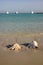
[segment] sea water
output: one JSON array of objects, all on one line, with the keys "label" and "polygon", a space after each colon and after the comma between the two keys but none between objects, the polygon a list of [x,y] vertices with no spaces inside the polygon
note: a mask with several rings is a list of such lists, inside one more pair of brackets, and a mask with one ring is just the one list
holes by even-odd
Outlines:
[{"label": "sea water", "polygon": [[43,33],[43,14],[38,14],[24,13],[17,13],[19,14],[11,13],[7,14],[3,13],[0,13],[0,33],[14,33],[18,32],[25,33]]}]

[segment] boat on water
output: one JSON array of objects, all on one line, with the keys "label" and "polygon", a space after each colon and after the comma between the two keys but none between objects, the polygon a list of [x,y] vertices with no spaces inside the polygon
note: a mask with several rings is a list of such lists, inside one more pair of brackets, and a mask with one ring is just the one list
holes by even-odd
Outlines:
[{"label": "boat on water", "polygon": [[18,11],[16,11],[15,14],[18,14]]},{"label": "boat on water", "polygon": [[34,11],[30,12],[33,14],[34,14]]},{"label": "boat on water", "polygon": [[6,13],[7,14],[9,14],[8,10]]}]

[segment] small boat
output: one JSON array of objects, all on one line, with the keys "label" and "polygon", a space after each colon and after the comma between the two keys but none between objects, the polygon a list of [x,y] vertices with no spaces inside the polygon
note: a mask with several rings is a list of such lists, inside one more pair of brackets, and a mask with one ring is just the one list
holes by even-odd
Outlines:
[{"label": "small boat", "polygon": [[9,14],[8,10],[6,13],[7,14]]},{"label": "small boat", "polygon": [[15,14],[18,14],[18,11],[16,11]]},{"label": "small boat", "polygon": [[31,13],[34,14],[33,10]]}]

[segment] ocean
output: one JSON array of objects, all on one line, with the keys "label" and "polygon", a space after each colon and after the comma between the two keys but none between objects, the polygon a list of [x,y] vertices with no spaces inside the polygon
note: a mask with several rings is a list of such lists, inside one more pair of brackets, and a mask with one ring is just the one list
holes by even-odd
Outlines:
[{"label": "ocean", "polygon": [[19,14],[11,13],[7,14],[3,13],[0,13],[0,33],[15,33],[19,32],[20,33],[43,33],[43,14],[38,14],[24,13],[17,13]]}]

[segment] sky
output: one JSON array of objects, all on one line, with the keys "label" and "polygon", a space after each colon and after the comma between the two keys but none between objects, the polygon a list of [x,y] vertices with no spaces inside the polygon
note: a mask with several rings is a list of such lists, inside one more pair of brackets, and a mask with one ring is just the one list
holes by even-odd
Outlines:
[{"label": "sky", "polygon": [[42,11],[43,13],[43,0],[0,0],[0,12],[7,11],[13,12],[17,11],[24,12],[28,12],[33,10],[34,11]]}]

